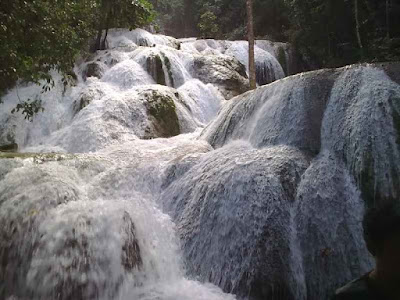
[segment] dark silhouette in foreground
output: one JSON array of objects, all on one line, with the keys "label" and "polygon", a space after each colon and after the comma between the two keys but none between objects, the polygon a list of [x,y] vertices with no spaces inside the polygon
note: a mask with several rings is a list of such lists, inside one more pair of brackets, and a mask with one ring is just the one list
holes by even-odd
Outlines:
[{"label": "dark silhouette in foreground", "polygon": [[376,266],[374,270],[360,278],[337,290],[335,295],[332,300],[400,300],[400,204],[397,200],[396,203],[392,203],[370,209],[365,215],[363,223],[364,237],[369,251],[374,257],[376,262]]}]

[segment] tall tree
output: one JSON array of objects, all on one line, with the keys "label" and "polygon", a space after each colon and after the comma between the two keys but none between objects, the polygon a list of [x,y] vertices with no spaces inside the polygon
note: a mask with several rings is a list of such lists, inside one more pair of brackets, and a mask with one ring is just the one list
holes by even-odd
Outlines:
[{"label": "tall tree", "polygon": [[247,8],[247,28],[248,32],[249,54],[249,77],[250,89],[255,89],[256,87],[256,79],[255,60],[254,45],[255,43],[254,39],[253,16],[253,1],[251,0],[247,0],[246,4]]},{"label": "tall tree", "polygon": [[358,0],[354,0],[354,8],[355,18],[356,26],[356,30],[358,45],[360,49],[361,53],[361,57],[363,57],[363,53],[364,51],[362,41],[361,39],[360,28],[359,11],[358,6]]}]

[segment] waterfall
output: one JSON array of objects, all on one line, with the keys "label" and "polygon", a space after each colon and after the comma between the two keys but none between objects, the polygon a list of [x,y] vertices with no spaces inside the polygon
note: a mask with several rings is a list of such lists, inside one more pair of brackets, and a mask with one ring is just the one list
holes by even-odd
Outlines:
[{"label": "waterfall", "polygon": [[[256,41],[255,51],[256,77],[258,85],[264,85],[284,77],[286,72],[289,74],[288,70],[290,63],[288,46],[283,43],[276,43],[276,45],[270,42],[258,40],[260,41]],[[208,40],[202,40],[182,39],[182,49],[196,53],[207,55],[219,55],[224,54],[235,58],[246,67],[246,70],[248,74],[248,42],[244,41],[236,41],[232,42],[228,41]]]},{"label": "waterfall", "polygon": [[[267,84],[247,93],[247,45],[245,41],[177,39],[144,31],[115,29],[109,31],[109,49],[98,52],[78,62],[74,70],[76,77],[69,86],[64,86],[61,75],[52,70],[55,87],[44,93],[41,86],[22,83],[8,92],[0,108],[0,145],[18,144],[19,153],[0,151],[0,298],[11,300],[37,299],[204,300],[295,300],[328,298],[336,287],[370,269],[373,263],[363,242],[360,222],[366,205],[400,196],[399,136],[400,90],[397,65],[365,65],[306,73],[284,78],[290,71],[290,50],[287,44],[257,41],[256,54],[259,85]],[[19,113],[11,114],[18,102],[28,99],[41,99],[44,110],[29,122]]]}]

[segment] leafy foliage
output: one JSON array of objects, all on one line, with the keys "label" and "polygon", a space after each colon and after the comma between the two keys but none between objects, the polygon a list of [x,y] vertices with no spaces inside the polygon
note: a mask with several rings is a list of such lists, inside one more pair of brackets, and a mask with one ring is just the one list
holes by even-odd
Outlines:
[{"label": "leafy foliage", "polygon": [[0,91],[12,86],[18,79],[37,83],[41,80],[49,80],[50,76],[48,72],[54,68],[63,73],[67,73],[73,67],[76,56],[93,34],[93,27],[95,19],[93,13],[95,3],[91,1],[25,1],[17,0],[13,1],[0,1]]},{"label": "leafy foliage", "polygon": [[[245,0],[171,0],[150,0],[153,4],[159,14],[157,19],[160,27],[164,29],[164,32],[178,37],[191,36],[202,36],[206,27],[207,37],[214,37],[226,39],[242,39],[246,37],[246,15]],[[282,0],[254,0],[254,8],[255,14],[254,19],[256,36],[265,37],[276,40],[284,40],[284,32],[289,25],[288,8]],[[212,14],[216,17],[212,24],[206,24],[205,19],[212,18]],[[213,29],[214,35],[207,29]]]},{"label": "leafy foliage", "polygon": [[42,106],[41,100],[37,98],[33,100],[29,99],[23,102],[18,103],[16,107],[17,108],[12,109],[11,113],[19,112],[21,109],[22,114],[25,115],[25,119],[32,120],[33,116],[39,112],[40,111],[44,111],[44,109]]},{"label": "leafy foliage", "polygon": [[[64,82],[68,82],[67,78],[73,68],[77,56],[83,52],[89,50],[89,42],[99,29],[106,29],[110,26],[131,27],[140,26],[151,21],[152,13],[152,6],[145,0],[44,0],[14,0],[12,1],[0,1],[0,97],[18,81],[39,83],[44,80],[47,84],[51,82],[50,70],[54,69],[65,75]],[[35,101],[28,101],[25,105],[21,103],[14,111],[21,111],[30,117],[30,112],[37,112]]]},{"label": "leafy foliage", "polygon": [[[398,39],[400,38],[400,5],[397,1],[367,0],[363,1],[343,0],[284,0],[290,8],[292,23],[288,36],[289,40],[296,45],[303,55],[314,61],[316,67],[329,66],[338,66],[363,61],[400,60],[400,51]],[[363,48],[361,50],[357,37],[356,16],[360,25],[359,32]]]},{"label": "leafy foliage", "polygon": [[219,29],[218,25],[216,22],[217,18],[213,12],[209,11],[206,12],[200,16],[200,23],[199,21],[198,26],[200,33],[200,35],[204,38],[211,37],[215,37],[218,35]]},{"label": "leafy foliage", "polygon": [[[335,67],[363,61],[387,61],[400,59],[400,0],[358,0],[357,16],[359,23],[359,32],[363,48],[361,50],[357,36],[355,6],[355,0],[254,0],[254,30],[257,38],[265,38],[275,41],[290,41],[302,56],[302,69],[314,69],[324,67]],[[228,39],[246,39],[246,17],[245,0],[151,0],[159,14],[157,19],[164,32],[179,37],[191,36],[210,37]]]},{"label": "leafy foliage", "polygon": [[[148,2],[144,0],[99,0],[98,21],[98,33],[95,46],[93,50],[104,49],[106,48],[106,43],[107,33],[109,28],[128,28],[132,29],[147,24],[152,21],[154,14],[153,15],[152,5]],[[104,29],[106,33],[102,43],[101,41],[102,32]]]}]

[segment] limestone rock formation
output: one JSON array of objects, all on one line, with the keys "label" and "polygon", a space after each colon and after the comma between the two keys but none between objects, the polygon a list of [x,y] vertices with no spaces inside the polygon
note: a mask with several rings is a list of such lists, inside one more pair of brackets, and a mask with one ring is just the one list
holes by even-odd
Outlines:
[{"label": "limestone rock formation", "polygon": [[219,88],[226,99],[230,99],[248,90],[248,83],[245,66],[234,58],[226,56],[215,56],[209,55],[207,56],[203,56],[195,57],[194,64],[194,76],[206,83],[210,83],[214,84]]}]

